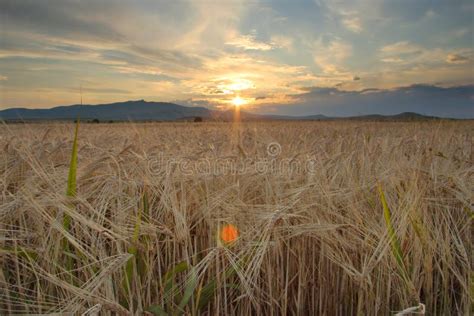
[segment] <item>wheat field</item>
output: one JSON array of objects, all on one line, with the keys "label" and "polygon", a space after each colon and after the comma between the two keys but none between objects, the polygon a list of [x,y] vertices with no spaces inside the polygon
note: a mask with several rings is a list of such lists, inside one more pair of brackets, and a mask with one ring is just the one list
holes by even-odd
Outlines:
[{"label": "wheat field", "polygon": [[[0,314],[115,315],[361,315],[388,315],[411,308],[418,312],[425,306],[427,315],[469,315],[473,306],[472,237],[474,174],[474,125],[471,121],[404,122],[334,122],[162,123],[79,124],[77,139],[77,171],[74,165],[73,145],[75,125],[71,123],[13,124],[0,126]],[[238,230],[238,237],[230,242],[222,241],[221,228],[230,224]]]}]

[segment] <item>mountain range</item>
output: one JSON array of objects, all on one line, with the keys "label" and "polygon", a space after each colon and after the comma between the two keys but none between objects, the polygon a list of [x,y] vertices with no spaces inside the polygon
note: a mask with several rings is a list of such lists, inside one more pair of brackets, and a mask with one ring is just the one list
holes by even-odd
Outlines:
[{"label": "mountain range", "polygon": [[[138,100],[136,101],[130,101],[96,105],[79,105],[61,106],[45,109],[11,108],[0,111],[0,120],[9,121],[54,120],[71,120],[79,118],[83,120],[114,121],[164,121],[191,120],[197,117],[207,120],[227,121],[233,119],[234,112],[230,110],[225,111],[221,110],[213,110],[203,107],[191,107],[165,102],[148,102],[144,100]],[[332,120],[336,119],[385,120],[414,120],[435,119],[438,117],[426,116],[411,112],[406,112],[395,115],[380,115],[376,114],[372,115],[356,116],[342,118],[338,117],[330,117],[322,115],[297,116],[275,115],[269,115],[257,114],[241,111],[241,120]]]}]

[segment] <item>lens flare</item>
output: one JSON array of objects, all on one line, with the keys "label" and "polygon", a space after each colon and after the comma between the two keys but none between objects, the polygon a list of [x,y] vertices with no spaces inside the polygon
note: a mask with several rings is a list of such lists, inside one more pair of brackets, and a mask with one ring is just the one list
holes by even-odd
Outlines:
[{"label": "lens flare", "polygon": [[220,232],[220,238],[223,242],[227,243],[231,243],[238,239],[239,233],[237,227],[231,224],[225,224],[227,225],[223,226]]}]

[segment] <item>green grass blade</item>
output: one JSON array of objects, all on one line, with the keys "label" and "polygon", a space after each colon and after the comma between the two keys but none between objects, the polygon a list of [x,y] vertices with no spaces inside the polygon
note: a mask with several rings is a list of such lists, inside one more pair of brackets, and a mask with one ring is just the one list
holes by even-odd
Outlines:
[{"label": "green grass blade", "polygon": [[174,296],[172,292],[174,280],[175,275],[182,272],[187,270],[189,268],[187,263],[185,261],[178,263],[178,264],[168,271],[166,273],[164,277],[164,289],[165,297],[171,296],[175,297]]},{"label": "green grass blade", "polygon": [[77,185],[76,181],[77,173],[77,144],[79,125],[79,120],[77,120],[75,131],[74,139],[73,143],[72,152],[70,163],[68,179],[67,186],[67,190],[66,195],[69,196],[76,196],[76,191]]},{"label": "green grass blade", "polygon": [[388,231],[392,253],[396,260],[398,266],[403,275],[404,278],[406,278],[406,270],[405,265],[403,259],[403,254],[401,250],[400,243],[398,239],[394,228],[392,223],[391,216],[391,212],[389,208],[381,185],[378,186],[380,199],[382,204],[385,222]]},{"label": "green grass blade", "polygon": [[[73,144],[69,170],[67,185],[66,196],[74,197],[76,196],[77,182],[76,184],[77,172],[77,144],[79,125],[79,120],[77,120]],[[69,215],[65,214],[63,220],[63,226],[66,231],[69,231],[71,223],[71,219]]]},{"label": "green grass blade", "polygon": [[198,276],[196,271],[195,268],[191,268],[189,279],[186,282],[186,287],[182,298],[178,306],[179,309],[183,311],[185,306],[187,305],[195,290],[198,284]]},{"label": "green grass blade", "polygon": [[[76,184],[77,172],[77,144],[79,125],[79,120],[77,120],[74,137],[71,158],[70,162],[68,179],[67,184],[66,196],[74,197],[76,196],[77,182]],[[69,232],[71,225],[71,218],[68,214],[64,214],[63,219],[63,228]],[[73,257],[66,257],[66,267],[67,271],[71,271],[74,266]],[[67,239],[63,239],[62,244],[63,252],[67,253],[71,252],[69,243]]]},{"label": "green grass blade", "polygon": [[[142,198],[142,207],[138,208],[131,244],[128,248],[128,253],[134,255],[126,262],[125,273],[125,278],[122,283],[125,293],[128,293],[132,283],[134,271],[134,267],[139,263],[143,262],[142,258],[139,258],[139,254],[137,246],[140,241],[140,229],[142,221],[142,212],[147,214],[148,210],[148,200],[145,191]],[[143,206],[143,211],[142,210]]]},{"label": "green grass blade", "polygon": [[[214,294],[217,289],[217,278],[213,278],[200,290],[197,296],[197,309],[200,310],[209,304]],[[234,266],[229,266],[224,273],[224,279],[226,280],[234,276],[237,272]],[[236,284],[228,284],[224,287],[234,288],[238,288]],[[244,263],[247,259],[247,258],[240,260]]]},{"label": "green grass blade", "polygon": [[213,279],[208,283],[199,291],[198,296],[198,311],[208,305],[214,294],[217,288],[217,279]]},{"label": "green grass blade", "polygon": [[[149,311],[155,315],[160,316],[164,316],[168,315],[166,311],[166,307],[168,300],[172,300],[174,302],[178,293],[175,293],[175,285],[174,283],[176,275],[189,269],[188,263],[184,261],[177,264],[166,272],[163,278],[163,282],[164,288],[163,296],[165,300],[165,306],[153,305],[147,308],[147,311]],[[179,306],[179,311],[183,311],[182,310],[188,302],[192,295],[197,285],[197,275],[191,271],[191,277],[187,284],[184,295],[181,300]],[[168,306],[171,310],[167,310],[173,315],[176,314],[172,309],[173,303]]]},{"label": "green grass blade", "polygon": [[156,316],[168,316],[168,315],[164,309],[157,305],[152,305],[148,307],[147,310],[149,312]]},{"label": "green grass blade", "polygon": [[[201,289],[198,294],[198,298],[197,309],[198,311],[202,309],[208,305],[213,297],[214,294],[217,289],[217,280],[213,279]],[[225,284],[224,287],[228,289],[238,289],[239,285],[235,283],[231,283],[229,284]]]}]

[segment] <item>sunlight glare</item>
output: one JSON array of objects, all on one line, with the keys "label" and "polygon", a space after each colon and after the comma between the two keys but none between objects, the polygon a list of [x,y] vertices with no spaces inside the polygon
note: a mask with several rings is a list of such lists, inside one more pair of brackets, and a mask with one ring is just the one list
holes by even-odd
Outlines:
[{"label": "sunlight glare", "polygon": [[238,96],[234,98],[233,97],[232,101],[231,101],[234,106],[239,107],[242,105],[246,104],[247,102],[247,101]]}]

